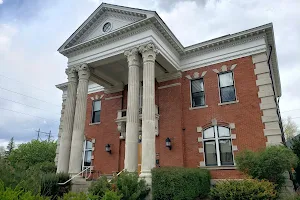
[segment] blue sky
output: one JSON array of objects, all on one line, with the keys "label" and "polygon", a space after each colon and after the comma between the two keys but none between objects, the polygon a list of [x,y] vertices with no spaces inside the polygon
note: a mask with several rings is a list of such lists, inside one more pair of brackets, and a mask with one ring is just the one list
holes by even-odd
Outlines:
[{"label": "blue sky", "polygon": [[[57,52],[58,48],[102,2],[97,0],[0,0],[0,145],[6,145],[7,141],[13,136],[18,143],[28,141],[36,137],[36,131],[39,127],[42,131],[52,131],[57,137],[60,114],[61,98],[61,91],[55,88],[55,85],[66,81],[65,70],[68,60]],[[205,1],[185,0],[109,0],[105,2],[146,9],[156,10],[161,17],[184,45],[189,45],[231,33],[240,31],[271,22],[274,24],[275,35],[283,93],[280,103],[283,117],[291,116],[300,126],[300,110],[295,110],[300,108],[300,96],[297,86],[300,79],[300,70],[298,66],[300,62],[300,11],[300,0],[288,0],[284,1],[278,0],[250,0],[246,1],[232,0],[209,0]],[[26,97],[6,90],[17,92],[34,98]],[[15,102],[27,105],[22,105]]]}]

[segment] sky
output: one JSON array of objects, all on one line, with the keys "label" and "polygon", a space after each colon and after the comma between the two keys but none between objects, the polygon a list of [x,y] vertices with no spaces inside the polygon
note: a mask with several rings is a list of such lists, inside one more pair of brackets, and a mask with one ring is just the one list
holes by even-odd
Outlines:
[{"label": "sky", "polygon": [[[38,129],[44,132],[51,132],[53,139],[57,138],[62,98],[62,92],[54,86],[67,81],[67,77],[64,72],[67,65],[67,59],[56,51],[62,44],[102,2],[98,0],[0,0],[0,146],[5,146],[10,138],[14,137],[16,143],[26,142],[36,138]],[[155,10],[165,22],[184,46],[190,45],[232,33],[241,31],[272,22],[274,26],[275,37],[282,88],[282,96],[279,101],[283,119],[289,116],[300,126],[300,94],[297,86],[300,80],[300,23],[300,0],[292,0],[186,0],[108,0],[104,2],[145,9]],[[46,139],[45,135],[41,134],[42,139]]]}]

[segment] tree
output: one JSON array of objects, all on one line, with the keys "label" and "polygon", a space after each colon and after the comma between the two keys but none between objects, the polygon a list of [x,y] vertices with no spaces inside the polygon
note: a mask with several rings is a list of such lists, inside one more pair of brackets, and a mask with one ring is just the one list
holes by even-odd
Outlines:
[{"label": "tree", "polygon": [[15,148],[14,137],[12,137],[9,142],[6,149],[6,156],[9,156],[14,149]]},{"label": "tree", "polygon": [[298,128],[297,124],[294,121],[293,122],[291,117],[289,117],[285,120],[283,120],[283,126],[285,137],[287,140],[291,139],[295,136],[299,134],[300,132],[298,129]]},{"label": "tree", "polygon": [[5,155],[5,148],[2,146],[0,146],[0,158],[4,157]]},{"label": "tree", "polygon": [[40,141],[36,140],[32,140],[31,142],[20,144],[17,149],[13,150],[8,157],[8,159],[13,167],[18,168],[22,168],[25,170],[32,166],[39,165],[46,163],[52,163],[54,166],[54,161],[56,153],[56,142]]}]

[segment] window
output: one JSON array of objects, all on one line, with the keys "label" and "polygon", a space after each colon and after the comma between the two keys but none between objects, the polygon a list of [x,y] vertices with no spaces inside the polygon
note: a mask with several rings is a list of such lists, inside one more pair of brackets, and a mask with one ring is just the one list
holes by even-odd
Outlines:
[{"label": "window", "polygon": [[92,118],[92,123],[95,123],[100,122],[100,118],[101,106],[101,101],[99,100],[95,101],[93,101],[93,105]]},{"label": "window", "polygon": [[191,80],[191,91],[192,107],[197,107],[206,105],[205,104],[205,99],[204,88],[203,79],[198,79],[194,80]]},{"label": "window", "polygon": [[219,74],[219,83],[220,91],[221,103],[235,101],[236,99],[235,89],[234,86],[233,73],[231,72],[225,72],[227,73],[223,73]]},{"label": "window", "polygon": [[83,168],[87,166],[91,166],[92,148],[92,142],[90,141],[85,141],[84,144],[83,164]]},{"label": "window", "polygon": [[234,165],[233,160],[232,145],[230,129],[226,127],[218,126],[214,126],[204,130],[203,135],[203,141],[205,156],[205,160],[206,166],[223,166]]}]

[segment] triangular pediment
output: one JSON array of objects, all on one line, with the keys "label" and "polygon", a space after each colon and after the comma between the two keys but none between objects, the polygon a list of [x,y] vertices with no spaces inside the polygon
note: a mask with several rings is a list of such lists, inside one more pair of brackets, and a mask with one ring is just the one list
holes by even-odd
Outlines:
[{"label": "triangular pediment", "polygon": [[73,46],[93,39],[115,31],[121,29],[126,26],[144,19],[152,17],[156,13],[152,11],[131,8],[103,3],[99,6],[83,24],[73,33],[59,49],[59,51],[69,48]]}]

